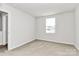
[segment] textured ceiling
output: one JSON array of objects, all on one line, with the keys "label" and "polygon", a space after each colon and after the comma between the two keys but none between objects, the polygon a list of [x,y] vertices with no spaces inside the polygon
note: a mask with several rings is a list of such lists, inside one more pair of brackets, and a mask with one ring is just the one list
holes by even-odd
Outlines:
[{"label": "textured ceiling", "polygon": [[72,10],[79,4],[75,3],[9,3],[9,5],[10,5],[17,8],[22,10],[34,16],[43,16],[50,15],[63,12]]}]

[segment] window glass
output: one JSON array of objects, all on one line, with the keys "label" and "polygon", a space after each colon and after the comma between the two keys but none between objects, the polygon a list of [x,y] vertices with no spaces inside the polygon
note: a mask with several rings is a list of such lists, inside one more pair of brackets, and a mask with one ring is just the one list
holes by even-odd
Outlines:
[{"label": "window glass", "polygon": [[55,33],[55,27],[56,23],[55,22],[55,18],[46,18],[46,33]]}]

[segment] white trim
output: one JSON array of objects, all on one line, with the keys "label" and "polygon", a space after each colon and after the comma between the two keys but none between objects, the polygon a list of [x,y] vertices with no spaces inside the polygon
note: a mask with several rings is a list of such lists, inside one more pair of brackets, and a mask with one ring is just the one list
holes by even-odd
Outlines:
[{"label": "white trim", "polygon": [[2,33],[2,37],[3,35],[2,40],[2,45],[6,45],[7,43],[6,39],[7,40],[6,34],[7,33],[6,30],[7,25],[6,27],[6,21],[8,21],[6,18],[7,14],[3,14],[2,17],[2,30],[3,28]]},{"label": "white trim", "polygon": [[65,44],[74,45],[74,44],[69,42],[65,42],[55,41],[51,40],[41,39],[36,39],[38,40],[42,40],[52,42],[60,43]]},{"label": "white trim", "polygon": [[8,49],[9,50],[11,46],[11,42],[10,37],[11,37],[10,33],[11,29],[10,30],[11,24],[10,26],[11,20],[11,15],[10,11],[7,11],[3,5],[3,3],[0,7],[0,11],[2,11],[8,13],[8,47],[7,45]]},{"label": "white trim", "polygon": [[19,45],[15,47],[15,46],[8,49],[8,51],[11,51],[12,50],[20,47],[31,42],[35,40],[36,39],[33,39],[29,41]]}]

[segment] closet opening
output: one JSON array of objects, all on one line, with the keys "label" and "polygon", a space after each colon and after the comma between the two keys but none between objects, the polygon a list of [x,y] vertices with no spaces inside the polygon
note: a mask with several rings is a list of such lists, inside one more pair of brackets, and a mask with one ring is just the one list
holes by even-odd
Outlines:
[{"label": "closet opening", "polygon": [[8,13],[1,11],[0,12],[0,49],[6,50],[7,49],[8,51]]}]

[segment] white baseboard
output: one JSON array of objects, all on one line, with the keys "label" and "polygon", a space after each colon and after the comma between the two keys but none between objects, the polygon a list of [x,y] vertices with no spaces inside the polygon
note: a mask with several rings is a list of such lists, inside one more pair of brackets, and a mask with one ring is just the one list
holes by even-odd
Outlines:
[{"label": "white baseboard", "polygon": [[[15,47],[13,47],[7,50],[10,51],[17,48],[22,46],[23,45],[27,44],[35,40],[41,40],[43,39],[35,39],[31,40],[22,44],[19,45]],[[59,43],[72,45],[78,50],[79,50],[79,46],[78,48],[76,45],[69,43],[59,42],[47,40],[43,40],[45,41],[54,42]]]},{"label": "white baseboard", "polygon": [[36,39],[32,39],[32,40],[25,42],[24,43],[19,45],[15,47],[9,48],[8,51],[10,51],[17,48],[22,46],[26,44],[35,40]]},{"label": "white baseboard", "polygon": [[74,46],[78,51],[79,49],[79,47],[75,45]]},{"label": "white baseboard", "polygon": [[38,39],[36,40],[42,40],[52,42],[60,43],[64,44],[75,45],[73,43],[65,42],[56,41],[50,40]]}]

